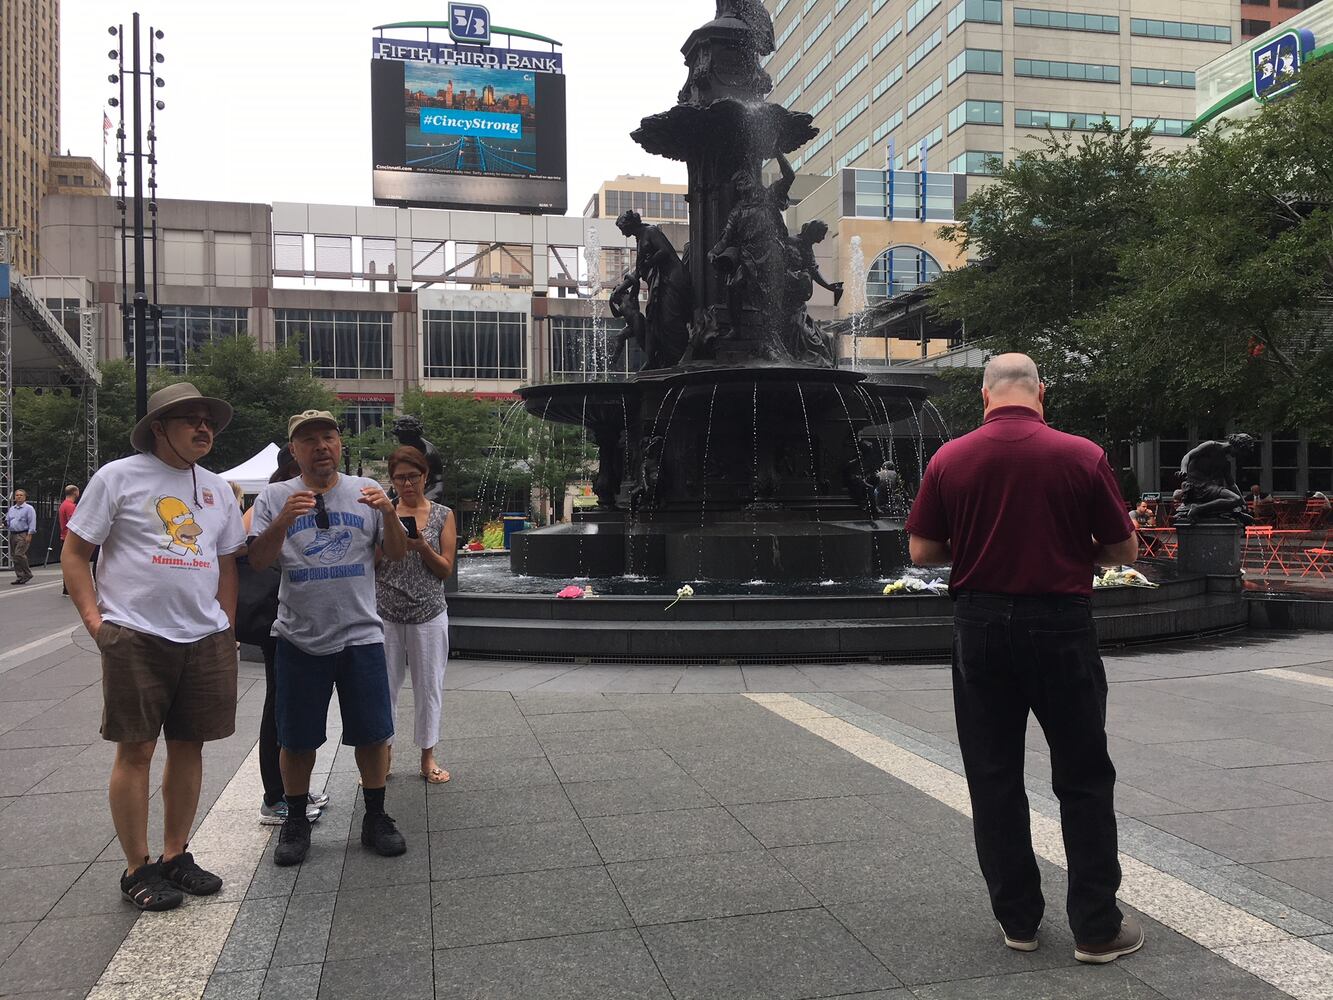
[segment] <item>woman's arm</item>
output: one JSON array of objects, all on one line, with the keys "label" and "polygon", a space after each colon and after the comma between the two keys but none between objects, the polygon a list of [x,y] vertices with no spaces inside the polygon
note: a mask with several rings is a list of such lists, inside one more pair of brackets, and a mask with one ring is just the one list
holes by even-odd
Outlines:
[{"label": "woman's arm", "polygon": [[457,534],[453,512],[449,511],[439,534],[440,552],[435,552],[422,538],[419,550],[423,563],[438,579],[445,580],[452,574],[457,550]]}]

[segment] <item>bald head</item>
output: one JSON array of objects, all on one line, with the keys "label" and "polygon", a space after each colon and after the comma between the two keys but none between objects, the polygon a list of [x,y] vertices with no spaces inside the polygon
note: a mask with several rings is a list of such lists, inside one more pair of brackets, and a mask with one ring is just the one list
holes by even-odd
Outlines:
[{"label": "bald head", "polygon": [[1019,353],[1007,353],[994,356],[988,362],[984,370],[982,392],[986,410],[1005,405],[1023,405],[1041,412],[1044,390],[1034,361],[1026,355]]}]

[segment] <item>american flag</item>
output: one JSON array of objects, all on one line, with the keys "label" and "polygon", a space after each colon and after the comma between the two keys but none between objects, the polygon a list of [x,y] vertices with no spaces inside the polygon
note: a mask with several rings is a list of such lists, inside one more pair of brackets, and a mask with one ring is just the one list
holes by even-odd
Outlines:
[{"label": "american flag", "polygon": [[104,145],[106,144],[109,132],[114,125],[104,109],[103,132],[104,130]]}]

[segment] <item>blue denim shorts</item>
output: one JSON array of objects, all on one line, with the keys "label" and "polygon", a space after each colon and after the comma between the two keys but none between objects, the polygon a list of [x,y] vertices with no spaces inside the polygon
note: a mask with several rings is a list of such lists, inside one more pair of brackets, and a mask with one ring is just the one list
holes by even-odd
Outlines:
[{"label": "blue denim shorts", "polygon": [[336,653],[325,655],[308,654],[283,638],[277,638],[275,662],[276,695],[275,716],[279,746],[295,752],[315,750],[327,741],[326,722],[333,689],[337,687],[343,727],[342,743],[354,747],[374,745],[391,738],[394,728],[383,643],[351,645]]}]

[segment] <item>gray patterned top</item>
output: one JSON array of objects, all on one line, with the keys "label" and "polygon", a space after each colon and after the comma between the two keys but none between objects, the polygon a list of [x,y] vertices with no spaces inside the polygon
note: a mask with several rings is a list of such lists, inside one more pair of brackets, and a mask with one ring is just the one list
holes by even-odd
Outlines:
[{"label": "gray patterned top", "polygon": [[[398,562],[382,561],[376,569],[376,602],[379,615],[386,621],[398,624],[419,624],[432,620],[447,609],[444,583],[425,566],[419,553],[410,551]],[[422,534],[429,547],[440,553],[440,535],[450,511],[448,507],[431,502],[429,515]]]}]

